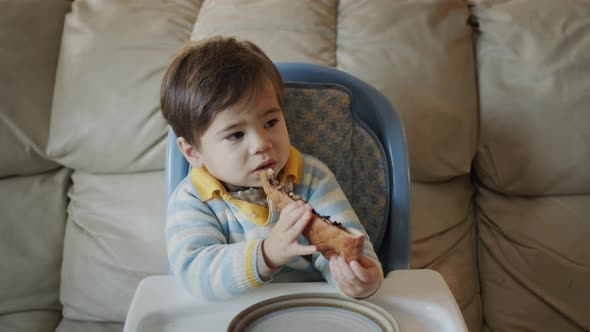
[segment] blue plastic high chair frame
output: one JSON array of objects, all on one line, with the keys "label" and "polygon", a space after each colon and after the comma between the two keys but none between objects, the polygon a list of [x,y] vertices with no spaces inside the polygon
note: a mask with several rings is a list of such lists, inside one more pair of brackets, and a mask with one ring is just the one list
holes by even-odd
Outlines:
[{"label": "blue plastic high chair frame", "polygon": [[[276,63],[277,67],[286,82],[331,83],[342,85],[351,91],[351,108],[361,121],[365,123],[374,133],[380,141],[384,149],[389,171],[389,199],[388,224],[381,245],[377,250],[385,273],[398,269],[409,269],[411,258],[411,241],[412,237],[410,181],[407,144],[402,123],[400,117],[386,97],[371,85],[349,74],[334,68],[315,64],[295,63]],[[166,201],[176,187],[186,176],[189,169],[189,165],[177,146],[175,133],[170,129],[168,135],[165,167],[166,195]]]}]

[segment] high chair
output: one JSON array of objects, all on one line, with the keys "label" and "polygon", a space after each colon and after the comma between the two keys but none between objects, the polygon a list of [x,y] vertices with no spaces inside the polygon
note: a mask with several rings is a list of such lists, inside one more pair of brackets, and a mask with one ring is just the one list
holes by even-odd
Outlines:
[{"label": "high chair", "polygon": [[[227,301],[214,302],[192,298],[172,276],[154,276],[144,279],[137,288],[125,325],[125,332],[148,331],[240,331],[247,325],[253,330],[298,330],[302,327],[287,325],[288,315],[302,315],[308,325],[305,330],[339,330],[414,331],[467,331],[462,315],[448,287],[440,275],[433,270],[410,270],[411,236],[411,200],[407,145],[401,120],[387,98],[372,86],[351,75],[336,69],[319,65],[298,63],[278,63],[278,68],[286,83],[283,107],[292,144],[302,152],[317,157],[330,167],[368,233],[382,263],[386,277],[377,293],[362,301],[339,296],[336,290],[325,282],[289,283],[272,283]],[[189,165],[177,147],[175,134],[171,129],[168,134],[165,170],[166,200],[189,171]],[[287,313],[286,320],[281,320],[282,313]]]}]

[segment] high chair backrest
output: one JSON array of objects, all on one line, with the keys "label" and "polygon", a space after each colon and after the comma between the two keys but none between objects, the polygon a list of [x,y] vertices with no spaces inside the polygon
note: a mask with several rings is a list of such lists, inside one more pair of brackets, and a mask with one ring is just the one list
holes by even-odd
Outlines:
[{"label": "high chair backrest", "polygon": [[[385,273],[393,270],[410,268],[411,234],[410,182],[406,140],[400,118],[386,97],[372,86],[351,75],[331,67],[300,63],[278,63],[277,66],[287,85],[283,105],[291,143],[302,152],[317,157],[330,167],[366,230],[379,255]],[[176,135],[169,129],[167,141],[166,164],[166,200],[188,173],[189,165],[176,145]]]}]

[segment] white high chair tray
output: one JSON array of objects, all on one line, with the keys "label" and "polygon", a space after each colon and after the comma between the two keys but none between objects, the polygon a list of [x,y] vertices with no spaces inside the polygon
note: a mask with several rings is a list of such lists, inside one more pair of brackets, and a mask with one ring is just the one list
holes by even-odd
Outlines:
[{"label": "white high chair tray", "polygon": [[[325,282],[295,283],[277,283],[266,285],[231,299],[219,301],[208,301],[191,297],[173,276],[151,276],[141,281],[137,288],[128,313],[123,332],[150,332],[154,331],[167,332],[194,331],[227,331],[230,323],[242,320],[256,309],[265,308],[277,301],[290,301],[294,298],[305,299],[300,293],[311,293],[301,308],[308,309],[318,302],[313,300],[319,293],[338,302],[337,290]],[[391,318],[393,323],[377,326],[387,326],[376,330],[392,330],[387,327],[399,328],[400,332],[439,331],[468,332],[457,304],[448,287],[438,272],[430,270],[397,270],[388,274],[378,292],[364,301],[357,301],[342,297],[343,301],[361,306],[351,310],[349,305],[323,305],[329,309],[338,307],[338,311],[319,313],[312,319],[324,320],[320,315],[325,315],[325,320],[349,319],[357,324],[362,324],[363,317],[352,317],[361,310],[367,312],[364,317],[380,320]],[[292,321],[292,316],[281,322],[281,331],[291,331],[300,330],[302,326],[283,322]],[[273,319],[263,320],[259,326],[277,324]],[[276,318],[278,310],[270,308],[268,312]],[[305,332],[311,332],[315,330],[306,325]],[[300,294],[292,297],[278,298],[289,294]],[[247,325],[253,331],[257,331],[254,325]],[[256,322],[261,322],[260,315],[255,317]],[[326,331],[323,326],[318,326],[322,331]]]}]

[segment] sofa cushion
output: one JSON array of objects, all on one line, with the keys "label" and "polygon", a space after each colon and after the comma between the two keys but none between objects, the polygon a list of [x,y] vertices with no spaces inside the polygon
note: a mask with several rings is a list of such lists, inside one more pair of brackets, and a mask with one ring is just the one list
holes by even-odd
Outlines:
[{"label": "sofa cushion", "polygon": [[11,177],[0,180],[0,210],[2,214],[0,221],[0,252],[2,264],[2,273],[0,273],[0,314],[30,311],[45,311],[52,310],[58,312],[61,308],[58,298],[60,283],[60,271],[66,216],[66,192],[69,186],[69,170],[62,168],[58,170],[34,176]]},{"label": "sofa cushion", "polygon": [[538,197],[508,197],[480,187],[478,198],[478,204],[481,211],[479,221],[480,255],[480,273],[484,314],[487,325],[494,331],[499,330],[509,331],[519,329],[530,331],[578,331],[590,329],[590,317],[587,312],[590,290],[590,252],[587,241],[590,236],[590,225],[587,217],[590,213],[590,195],[581,195]]},{"label": "sofa cushion", "polygon": [[40,311],[31,311],[0,315],[0,331],[13,332],[54,332],[60,321],[62,316],[60,310],[42,310]]},{"label": "sofa cushion", "polygon": [[371,1],[341,0],[339,5],[337,48],[337,67],[372,84],[387,96],[400,114],[405,126],[408,143],[412,179],[421,182],[433,182],[444,181],[469,173],[476,149],[477,133],[477,99],[475,66],[473,56],[472,30],[466,23],[470,13],[463,0],[441,1],[437,0],[417,1]]},{"label": "sofa cushion", "polygon": [[412,268],[429,268],[440,272],[449,286],[462,312],[470,331],[479,331],[482,323],[477,264],[477,257],[475,249],[475,220],[473,203],[470,198],[475,193],[470,176],[463,176],[443,184],[434,184],[414,182],[412,187],[413,231]]},{"label": "sofa cushion", "polygon": [[336,64],[335,55],[338,0],[317,1],[312,3],[303,1],[249,0],[227,0],[223,1],[205,0],[191,35],[191,40],[196,40],[215,35],[232,35],[253,41],[265,51],[274,62],[306,62],[322,64],[332,66]]},{"label": "sofa cushion", "polygon": [[69,1],[21,0],[23,1],[5,1],[1,3],[0,28],[0,97],[0,141],[2,145],[0,152],[0,176],[31,174],[56,169],[59,165],[47,159],[45,153],[49,129],[49,123],[53,88],[58,57],[59,45],[65,13],[69,7]]},{"label": "sofa cushion", "polygon": [[474,11],[481,32],[478,37],[477,54],[479,69],[479,90],[481,101],[481,119],[480,140],[476,164],[478,176],[485,185],[504,193],[520,195],[573,194],[590,192],[590,173],[587,168],[590,162],[590,115],[588,108],[590,101],[589,57],[590,41],[588,37],[590,22],[590,3],[585,0],[568,0],[562,1],[540,0],[536,1],[504,1],[475,6]]},{"label": "sofa cushion", "polygon": [[166,252],[164,241],[165,202],[164,193],[164,172],[160,171],[129,174],[99,175],[77,172],[72,175],[73,185],[69,193],[70,199],[64,246],[60,299],[64,305],[63,314],[65,318],[76,320],[123,322],[138,283],[149,275],[166,274],[167,269]]},{"label": "sofa cushion", "polygon": [[198,4],[183,0],[163,1],[150,0],[139,3],[124,1],[101,1],[77,0],[72,4],[73,10],[66,16],[56,82],[50,135],[47,150],[50,156],[62,164],[81,171],[98,173],[143,171],[163,169],[167,128],[159,109],[159,91],[162,77],[172,56],[183,42],[187,41],[199,8]]},{"label": "sofa cushion", "polygon": [[55,332],[115,332],[122,332],[124,329],[124,325],[121,323],[112,323],[114,322],[107,323],[103,322],[81,321],[72,320],[64,318],[59,324]]}]

